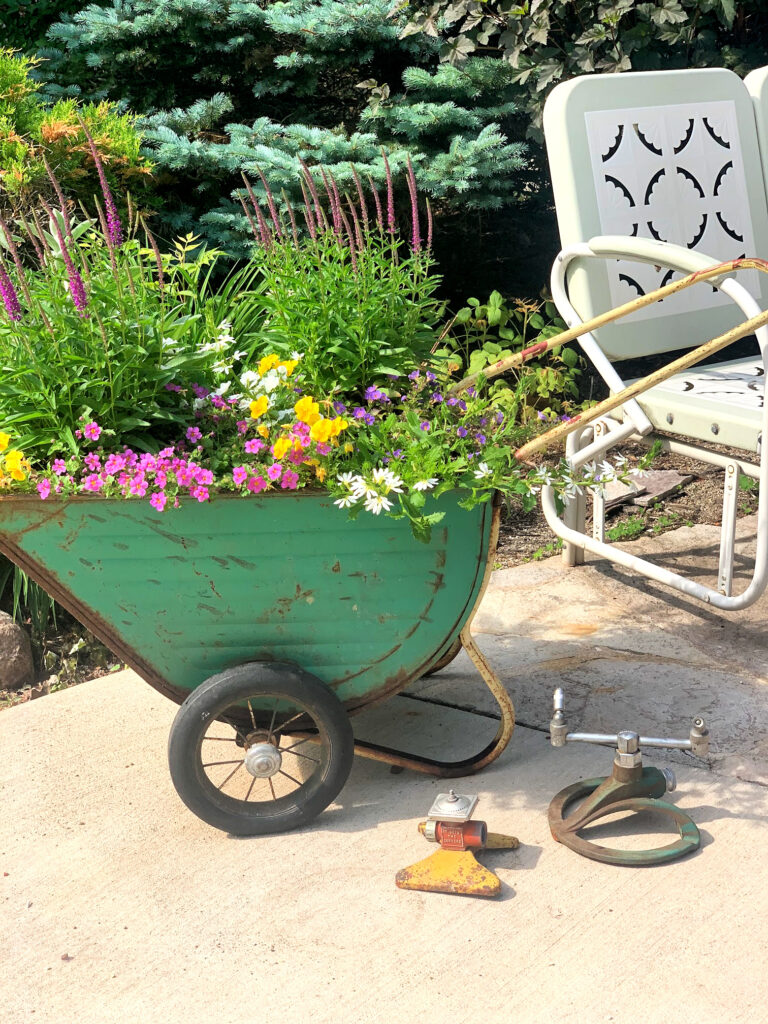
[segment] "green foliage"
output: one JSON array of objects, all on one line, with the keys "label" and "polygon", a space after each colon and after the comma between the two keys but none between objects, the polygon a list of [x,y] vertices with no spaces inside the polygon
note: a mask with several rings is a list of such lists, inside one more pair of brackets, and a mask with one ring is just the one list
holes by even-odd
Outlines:
[{"label": "green foliage", "polygon": [[329,230],[313,242],[296,247],[291,240],[276,243],[267,251],[259,250],[254,258],[264,281],[265,324],[255,340],[260,349],[274,350],[288,357],[298,348],[303,352],[302,371],[313,392],[360,397],[365,388],[389,376],[402,376],[431,357],[445,305],[434,296],[440,278],[432,272],[432,261],[426,253],[398,254],[398,242],[378,232],[370,233],[353,259],[349,248]]},{"label": "green foliage", "polygon": [[84,131],[77,118],[82,118],[100,153],[110,182],[117,191],[130,190],[142,205],[152,201],[149,186],[150,167],[140,152],[141,139],[132,116],[119,113],[115,105],[107,102],[78,104],[74,99],[61,100],[48,107],[44,105],[32,75],[39,63],[35,58],[21,56],[8,49],[0,49],[0,212],[9,220],[41,210],[40,197],[55,201],[55,193],[46,173],[44,161],[48,161],[71,199],[89,204],[99,189],[99,181]]},{"label": "green foliage", "polygon": [[0,38],[5,46],[30,52],[42,41],[50,25],[63,15],[71,13],[82,7],[82,0],[3,0],[0,10]]},{"label": "green foliage", "polygon": [[[493,291],[486,303],[481,304],[477,298],[470,298],[453,319],[453,351],[459,355],[468,374],[481,372],[494,363],[539,342],[548,340],[567,328],[551,302],[506,301],[498,291]],[[523,367],[509,371],[491,387],[510,404],[520,403],[513,411],[523,420],[548,418],[570,412],[579,397],[578,381],[584,361],[574,348],[558,346],[542,357],[528,360]]]},{"label": "green foliage", "polygon": [[249,251],[248,225],[233,195],[243,169],[253,178],[258,164],[279,192],[283,188],[296,201],[299,159],[332,168],[343,185],[350,180],[349,163],[381,186],[386,176],[380,149],[386,148],[395,171],[411,156],[420,188],[437,201],[437,217],[501,207],[520,193],[521,145],[509,141],[506,132],[515,108],[511,100],[514,71],[501,62],[477,58],[460,69],[439,66],[436,44],[424,37],[399,39],[400,22],[387,17],[392,0],[291,0],[268,4],[230,0],[181,0],[163,5],[152,0],[117,0],[102,8],[89,6],[51,29],[51,48],[43,51],[47,95],[117,100],[144,116],[142,124],[164,191],[163,223],[169,233],[203,230],[210,241],[241,257]]},{"label": "green foliage", "polygon": [[[78,449],[76,434],[84,419],[95,420],[117,440],[141,450],[176,435],[183,420],[168,384],[178,381],[211,381],[211,346],[224,330],[216,316],[225,301],[245,334],[252,319],[251,301],[258,301],[246,268],[232,273],[219,296],[213,293],[212,280],[219,253],[205,250],[191,237],[177,242],[172,252],[162,257],[163,283],[161,288],[157,258],[152,248],[131,237],[118,249],[111,249],[93,221],[76,223],[62,248],[65,225],[58,210],[37,242],[45,244],[45,260],[38,268],[22,272],[10,265],[8,271],[21,307],[20,316],[0,318],[0,420],[17,445],[32,455],[37,452],[70,454]],[[73,277],[79,279],[85,300],[74,301],[79,293]]]},{"label": "green foliage", "polygon": [[530,117],[530,133],[538,138],[544,99],[556,82],[581,74],[692,67],[727,66],[741,73],[764,63],[768,36],[768,12],[762,0],[650,0],[638,3],[634,0],[553,0],[527,0],[521,3],[471,0],[407,0],[398,7],[410,18],[402,34],[407,38],[422,32],[439,43],[441,59],[459,65],[478,51],[496,51],[512,69],[521,93],[521,106]]},{"label": "green foliage", "polygon": [[638,514],[630,517],[625,520],[606,530],[606,537],[608,541],[613,542],[636,539],[646,528],[646,520],[642,514]]}]

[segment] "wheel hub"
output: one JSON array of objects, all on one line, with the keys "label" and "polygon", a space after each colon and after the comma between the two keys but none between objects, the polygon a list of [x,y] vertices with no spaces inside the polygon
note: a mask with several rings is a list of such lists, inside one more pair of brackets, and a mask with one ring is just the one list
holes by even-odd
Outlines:
[{"label": "wheel hub", "polygon": [[281,769],[282,758],[278,749],[271,742],[256,742],[249,746],[246,751],[244,761],[247,770],[254,778],[268,778],[274,776]]}]

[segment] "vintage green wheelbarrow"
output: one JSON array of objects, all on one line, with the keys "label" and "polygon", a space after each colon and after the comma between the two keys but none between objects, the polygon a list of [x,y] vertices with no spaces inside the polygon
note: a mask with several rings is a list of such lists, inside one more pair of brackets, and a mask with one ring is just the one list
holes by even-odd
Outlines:
[{"label": "vintage green wheelbarrow", "polygon": [[[489,576],[498,533],[498,508],[487,502],[469,511],[459,508],[455,495],[443,495],[439,506],[445,514],[427,545],[413,539],[408,521],[364,515],[350,522],[324,494],[306,492],[249,498],[219,497],[204,505],[187,501],[178,509],[158,514],[148,503],[86,496],[61,500],[11,496],[0,499],[0,550],[34,579],[153,687],[181,705],[169,735],[170,776],[183,802],[209,825],[240,835],[276,833],[306,824],[336,798],[350,773],[353,753],[444,777],[468,775],[499,757],[513,732],[515,714],[508,695],[472,641],[468,628]],[[476,756],[455,762],[439,761],[355,740],[348,717],[401,691],[420,677],[446,665],[463,646],[498,703],[501,712],[497,734]]]}]

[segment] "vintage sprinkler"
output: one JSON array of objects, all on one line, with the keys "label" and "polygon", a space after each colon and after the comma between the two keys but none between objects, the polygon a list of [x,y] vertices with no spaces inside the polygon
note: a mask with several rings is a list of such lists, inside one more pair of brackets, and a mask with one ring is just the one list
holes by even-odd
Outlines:
[{"label": "vintage sprinkler", "polygon": [[499,896],[502,884],[496,874],[479,863],[476,858],[476,853],[485,849],[517,849],[520,840],[512,836],[488,832],[486,822],[470,820],[478,802],[478,795],[459,795],[452,788],[448,793],[439,794],[433,803],[426,820],[419,823],[418,830],[429,842],[439,844],[440,849],[422,860],[397,872],[396,885],[403,889],[489,897]]},{"label": "vintage sprinkler", "polygon": [[[606,863],[629,866],[643,866],[665,863],[697,850],[700,844],[699,830],[691,819],[677,807],[660,799],[666,791],[674,791],[676,784],[675,775],[669,768],[643,767],[640,746],[688,750],[698,756],[707,755],[709,748],[709,733],[702,717],[695,718],[687,740],[644,737],[627,730],[614,735],[569,732],[565,723],[563,690],[559,688],[554,691],[554,715],[549,725],[552,746],[562,747],[568,742],[586,742],[617,747],[612,775],[578,782],[560,791],[549,804],[548,819],[553,838],[583,856]],[[608,848],[581,838],[577,832],[599,819],[623,811],[655,811],[672,818],[679,832],[679,838],[666,846],[643,850],[624,850]],[[580,800],[581,804],[566,816],[569,807]]]}]

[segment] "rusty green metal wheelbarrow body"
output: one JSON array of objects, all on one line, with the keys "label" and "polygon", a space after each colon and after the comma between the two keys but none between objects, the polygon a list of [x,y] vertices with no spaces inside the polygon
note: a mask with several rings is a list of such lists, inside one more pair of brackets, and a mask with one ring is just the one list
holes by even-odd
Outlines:
[{"label": "rusty green metal wheelbarrow body", "polygon": [[[208,823],[239,835],[281,831],[306,823],[337,796],[350,769],[353,752],[442,776],[469,774],[496,758],[510,738],[515,717],[509,698],[471,640],[468,625],[485,586],[498,531],[498,512],[489,504],[461,510],[453,494],[439,499],[444,516],[427,545],[413,539],[408,521],[367,515],[349,522],[325,494],[306,492],[249,498],[219,496],[209,503],[185,502],[181,508],[158,514],[147,502],[84,497],[43,501],[33,497],[7,497],[0,500],[0,548],[151,685],[181,705],[168,742],[172,778],[183,801]],[[348,716],[398,692],[451,659],[463,645],[499,703],[502,712],[496,737],[475,757],[458,762],[442,762],[354,740]]]}]

